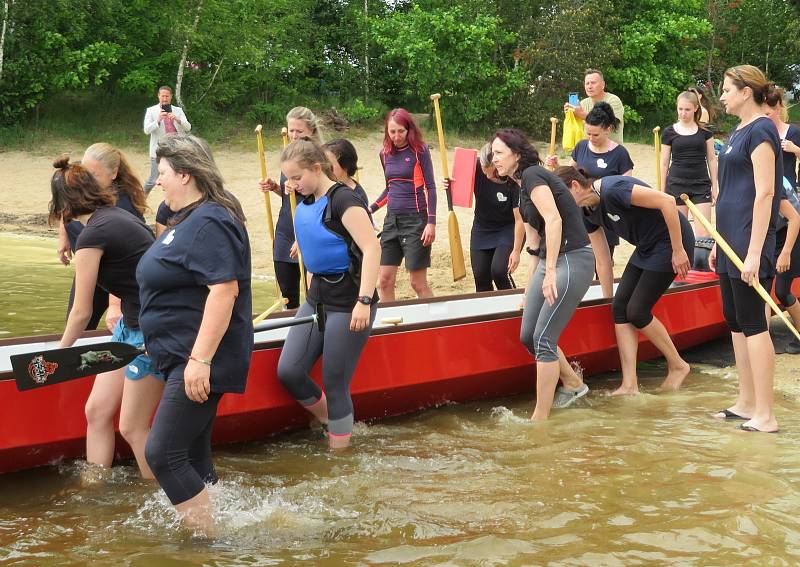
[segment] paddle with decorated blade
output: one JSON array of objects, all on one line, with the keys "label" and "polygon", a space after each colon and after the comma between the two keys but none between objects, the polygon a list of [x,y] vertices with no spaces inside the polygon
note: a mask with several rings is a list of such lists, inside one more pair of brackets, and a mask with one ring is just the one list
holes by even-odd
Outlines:
[{"label": "paddle with decorated blade", "polygon": [[[134,346],[120,342],[106,342],[58,349],[38,351],[9,356],[18,390],[23,391],[60,383],[105,372],[109,372],[125,366],[145,352]],[[305,317],[283,318],[258,324],[254,328],[254,333],[299,325],[318,322],[320,317],[315,314]]]}]

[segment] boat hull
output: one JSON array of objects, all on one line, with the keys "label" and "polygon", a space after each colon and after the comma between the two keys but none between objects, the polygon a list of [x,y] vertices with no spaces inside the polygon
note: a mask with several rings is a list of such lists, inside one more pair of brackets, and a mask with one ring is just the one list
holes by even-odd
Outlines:
[{"label": "boat hull", "polygon": [[[519,341],[521,295],[517,292],[502,294],[506,309],[480,314],[482,294],[471,295],[471,316],[375,328],[362,354],[351,385],[356,420],[373,420],[448,403],[506,396],[535,391],[535,362]],[[80,457],[84,455],[86,422],[83,408],[95,378],[89,377],[24,392],[17,391],[14,381],[0,381],[0,473],[46,465],[62,459]],[[215,445],[260,439],[285,430],[308,425],[309,417],[279,384],[275,374],[283,340],[256,341],[245,394],[227,395],[221,400],[214,432]],[[722,316],[719,287],[714,281],[672,288],[657,304],[654,313],[664,323],[679,350],[715,339],[727,332]],[[607,300],[585,301],[572,318],[559,343],[568,358],[580,364],[586,377],[620,368],[610,304]],[[380,309],[378,318],[424,307],[432,311],[441,308],[434,302],[402,302]],[[640,361],[658,356],[658,351],[642,337],[639,352]],[[320,381],[320,363],[313,368],[311,376]],[[121,441],[117,443],[124,456],[128,446]]]}]

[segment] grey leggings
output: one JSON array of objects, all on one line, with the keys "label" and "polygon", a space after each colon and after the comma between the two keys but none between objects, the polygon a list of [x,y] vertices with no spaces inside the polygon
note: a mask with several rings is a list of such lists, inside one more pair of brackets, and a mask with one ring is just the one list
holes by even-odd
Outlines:
[{"label": "grey leggings", "polygon": [[[378,306],[372,304],[370,326],[361,332],[353,332],[349,329],[351,318],[351,312],[327,312],[323,334],[316,324],[299,325],[291,328],[285,341],[279,361],[277,373],[280,381],[291,395],[303,406],[308,408],[319,402],[322,396],[322,389],[309,377],[309,372],[319,357],[323,357],[323,385],[327,399],[329,422],[328,427],[331,434],[344,436],[352,433],[353,423],[353,407],[349,389],[350,383],[362,351],[369,337]],[[305,301],[297,313],[297,317],[308,316],[315,312],[315,308]]]},{"label": "grey leggings", "polygon": [[591,248],[586,247],[560,254],[556,264],[556,278],[557,298],[552,306],[545,300],[542,290],[542,285],[545,273],[545,259],[540,261],[527,287],[520,334],[520,339],[530,353],[534,355],[539,362],[552,362],[558,360],[557,345],[560,336],[588,289],[593,277],[595,266],[595,259]]}]

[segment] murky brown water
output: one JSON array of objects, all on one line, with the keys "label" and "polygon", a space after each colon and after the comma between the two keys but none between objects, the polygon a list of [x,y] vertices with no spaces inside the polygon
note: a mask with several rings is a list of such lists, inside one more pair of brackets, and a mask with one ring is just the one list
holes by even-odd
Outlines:
[{"label": "murky brown water", "polygon": [[531,396],[448,406],[378,423],[357,425],[354,449],[345,455],[330,455],[319,433],[307,430],[261,442],[220,449],[214,453],[222,482],[212,489],[222,528],[221,538],[211,542],[191,538],[177,527],[170,505],[154,484],[139,480],[131,462],[116,466],[108,483],[81,489],[79,462],[0,477],[0,564],[5,565],[334,565],[492,566],[497,565],[797,565],[800,561],[800,453],[796,450],[800,428],[797,403],[777,395],[780,435],[749,434],[735,430],[735,423],[713,420],[708,414],[727,405],[736,393],[734,369],[697,362],[730,364],[730,347],[722,340],[687,353],[695,371],[679,394],[658,393],[662,363],[642,364],[644,395],[625,399],[602,396],[619,380],[616,375],[589,381],[594,391],[575,408],[556,412],[548,424],[530,424]]}]

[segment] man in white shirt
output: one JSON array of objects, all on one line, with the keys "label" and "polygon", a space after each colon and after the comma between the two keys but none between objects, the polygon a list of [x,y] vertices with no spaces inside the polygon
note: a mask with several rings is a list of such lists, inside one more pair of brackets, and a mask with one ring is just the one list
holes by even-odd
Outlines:
[{"label": "man in white shirt", "polygon": [[148,194],[155,185],[158,177],[156,150],[158,144],[167,134],[188,133],[191,129],[191,125],[181,107],[171,106],[172,90],[169,86],[161,86],[158,90],[158,104],[147,108],[144,119],[144,133],[150,135],[149,153],[151,165],[150,175],[144,186],[144,190]]},{"label": "man in white shirt", "polygon": [[572,109],[576,117],[581,119],[585,119],[587,115],[598,102],[606,102],[611,105],[616,118],[620,121],[619,127],[608,136],[619,144],[623,144],[624,112],[624,107],[620,98],[613,94],[605,91],[605,83],[603,75],[598,69],[588,69],[585,74],[584,82],[584,86],[587,97],[581,100],[579,106],[572,106],[567,103],[564,106],[564,110]]}]

